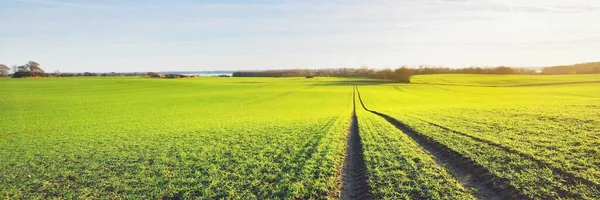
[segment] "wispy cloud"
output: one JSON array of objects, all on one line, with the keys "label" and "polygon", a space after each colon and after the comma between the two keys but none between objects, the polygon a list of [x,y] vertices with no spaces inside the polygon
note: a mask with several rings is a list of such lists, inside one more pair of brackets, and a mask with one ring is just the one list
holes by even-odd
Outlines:
[{"label": "wispy cloud", "polygon": [[[122,63],[138,63],[140,68],[169,68],[175,62],[188,69],[220,68],[351,67],[367,64],[375,67],[408,64],[434,64],[456,66],[471,64],[500,64],[531,65],[558,64],[600,59],[592,50],[600,44],[600,27],[589,26],[600,17],[596,0],[517,0],[425,0],[421,1],[403,0],[395,1],[373,0],[336,1],[330,0],[304,1],[166,1],[161,0],[139,1],[27,0],[13,0],[11,5],[1,7],[0,27],[6,27],[6,31],[0,32],[0,62],[19,63],[34,58],[44,65],[60,68],[72,66],[95,68],[115,65],[113,71],[123,68]],[[577,53],[565,53],[565,48]],[[288,66],[282,66],[285,61],[289,61]]]},{"label": "wispy cloud", "polygon": [[23,3],[42,6],[49,6],[58,8],[79,9],[103,10],[104,10],[112,8],[116,8],[116,7],[108,5],[109,4],[98,4],[92,3],[88,1],[71,1],[51,0],[13,0],[13,2]]}]

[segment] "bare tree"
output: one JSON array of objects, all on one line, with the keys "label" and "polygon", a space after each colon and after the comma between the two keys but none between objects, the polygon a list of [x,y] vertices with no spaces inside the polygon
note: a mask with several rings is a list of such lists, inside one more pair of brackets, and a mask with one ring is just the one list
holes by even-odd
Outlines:
[{"label": "bare tree", "polygon": [[0,76],[7,76],[9,74],[10,70],[11,69],[7,66],[3,64],[0,64]]},{"label": "bare tree", "polygon": [[412,70],[406,67],[402,67],[397,69],[394,71],[396,81],[399,82],[406,83],[410,83],[410,78],[412,75]]},{"label": "bare tree", "polygon": [[15,72],[29,72],[29,68],[27,66],[23,65],[17,67],[17,71]]},{"label": "bare tree", "polygon": [[38,66],[40,66],[37,62],[31,61],[29,61],[25,66],[28,68],[30,72],[37,73],[45,73],[44,70],[43,70]]},{"label": "bare tree", "polygon": [[12,76],[13,78],[34,77],[45,77],[46,73],[41,69],[39,64],[33,61],[29,61],[27,64],[20,66],[13,66],[13,72],[14,72]]}]

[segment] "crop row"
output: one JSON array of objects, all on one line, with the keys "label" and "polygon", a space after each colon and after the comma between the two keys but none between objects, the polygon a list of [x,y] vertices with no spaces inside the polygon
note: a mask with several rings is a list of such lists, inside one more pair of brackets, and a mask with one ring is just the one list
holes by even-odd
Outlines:
[{"label": "crop row", "polygon": [[361,135],[367,169],[367,174],[369,185],[371,186],[374,197],[378,199],[474,199],[470,191],[466,189],[442,166],[437,164],[431,154],[426,151],[413,140],[404,133],[397,129],[382,118],[371,113],[358,106],[357,111],[359,130],[360,135]]},{"label": "crop row", "polygon": [[[589,145],[595,142],[597,123],[592,117],[596,111],[588,109],[597,105],[588,97],[564,99],[561,93],[548,96],[548,88],[539,89],[539,93],[529,92],[530,94],[522,99],[514,98],[514,94],[521,97],[523,88],[496,89],[483,96],[486,92],[479,88],[461,87],[448,87],[441,91],[439,86],[428,88],[424,86],[416,86],[426,90],[420,96],[415,88],[395,86],[397,87],[361,87],[363,98],[370,107],[383,112],[405,123],[415,130],[470,158],[487,168],[497,176],[509,180],[510,184],[519,189],[523,194],[532,198],[583,198],[594,199],[599,197],[598,186],[594,179],[597,174],[597,145]],[[547,97],[549,101],[541,105],[534,105],[524,100],[536,95]],[[584,85],[576,89],[569,88],[570,92],[598,90]],[[487,97],[492,94],[505,101],[499,102]],[[554,92],[563,90],[567,88],[552,86]],[[449,96],[447,99],[435,99],[436,93],[438,97]],[[450,96],[458,90],[462,94],[457,96]],[[582,177],[572,177],[570,171]],[[403,95],[407,91],[413,92],[409,95]],[[571,147],[575,142],[580,147]],[[422,106],[411,102],[421,102]],[[478,107],[483,103],[487,107]]]},{"label": "crop row", "polygon": [[[553,116],[554,112],[563,114],[564,110],[558,110],[554,108],[545,109],[544,112],[539,112],[539,108],[501,109],[488,109],[484,110],[474,109],[467,109],[457,110],[434,114],[420,113],[411,113],[414,117],[435,125],[442,127],[503,146],[512,150],[539,160],[549,165],[556,166],[562,170],[600,184],[600,172],[597,168],[600,164],[600,133],[600,120],[594,120],[592,116],[585,116],[580,112],[576,112],[568,116]],[[492,113],[497,116],[491,121],[488,116]],[[573,112],[579,109],[570,108]],[[518,117],[513,113],[519,113]]]},{"label": "crop row", "polygon": [[[256,78],[223,80],[218,78],[170,80],[123,78],[74,79],[48,79],[2,80],[12,87],[0,87],[3,97],[0,101],[0,159],[0,196],[13,199],[28,198],[183,198],[238,198],[242,199],[291,198],[324,198],[336,196],[340,186],[340,170],[343,160],[345,141],[349,125],[348,118],[351,112],[351,91],[345,86],[311,87],[317,80],[295,79],[266,79]],[[292,94],[248,105],[250,102],[279,95],[290,91],[296,91]],[[97,88],[93,92],[82,88]]]}]

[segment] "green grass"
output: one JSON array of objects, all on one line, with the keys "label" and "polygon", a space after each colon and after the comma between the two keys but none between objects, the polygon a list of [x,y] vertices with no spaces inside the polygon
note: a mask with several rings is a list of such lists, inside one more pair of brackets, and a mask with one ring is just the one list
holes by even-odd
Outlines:
[{"label": "green grass", "polygon": [[362,138],[362,143],[364,147],[364,155],[367,168],[367,174],[371,188],[371,191],[376,199],[475,199],[471,195],[469,191],[464,188],[441,166],[436,164],[433,157],[408,136],[397,129],[382,118],[359,107],[357,114],[359,125],[359,132]]},{"label": "green grass", "polygon": [[412,83],[428,84],[451,85],[480,86],[512,86],[558,84],[582,82],[600,82],[600,74],[568,75],[495,75],[483,75],[461,74],[442,74],[440,75],[422,75],[414,76],[411,80]]},{"label": "green grass", "polygon": [[98,197],[144,198],[201,196],[207,198],[302,198],[326,196],[339,188],[338,169],[342,162],[351,107],[351,89],[335,87],[313,87],[320,79],[291,78],[287,79],[225,79],[213,78],[166,80],[134,78],[67,78],[51,79],[2,80],[0,107],[0,159],[0,193],[7,198]]},{"label": "green grass", "polygon": [[[600,192],[592,185],[600,183],[600,88],[599,75],[535,76],[455,75],[414,76],[413,84],[396,84],[379,80],[331,78],[221,78],[159,79],[114,77],[21,79],[0,79],[0,195],[6,199],[91,198],[138,198],[147,199],[185,197],[248,199],[337,198],[341,187],[341,168],[344,158],[352,106],[352,85],[358,85],[365,105],[369,108],[389,115],[482,165],[532,198],[549,198],[568,197],[594,199],[600,198]],[[410,138],[383,119],[357,106],[358,121],[371,192],[379,198],[471,199],[472,190],[462,186],[448,170],[436,163],[431,155]],[[593,183],[569,183],[563,174],[557,174],[551,167]]]},{"label": "green grass", "polygon": [[[598,184],[600,180],[600,109],[600,83],[588,83],[584,84],[567,84],[540,86],[506,87],[481,87],[421,84],[415,85],[395,84],[360,87],[364,102],[368,108],[388,114],[402,121],[418,131],[430,136],[458,152],[472,158],[501,177],[510,179],[511,183],[528,195],[537,198],[557,198],[557,191],[563,190],[575,194],[581,194],[583,198],[599,198],[600,194],[592,184],[565,184],[566,178],[551,171],[546,166],[551,166]],[[464,135],[476,138],[516,151],[517,154],[509,153],[500,148],[476,141]],[[454,76],[444,75],[449,82],[463,83],[466,75]],[[530,78],[513,84],[517,85],[542,80],[537,75]],[[504,80],[520,80],[528,77],[518,76],[514,77],[508,76]],[[542,161],[544,165],[535,164],[527,156]],[[488,76],[480,76],[480,82],[488,81]],[[558,83],[568,78],[559,77]],[[478,76],[469,76],[472,82]],[[556,76],[542,77],[550,80]],[[581,76],[573,76],[571,80]]]}]

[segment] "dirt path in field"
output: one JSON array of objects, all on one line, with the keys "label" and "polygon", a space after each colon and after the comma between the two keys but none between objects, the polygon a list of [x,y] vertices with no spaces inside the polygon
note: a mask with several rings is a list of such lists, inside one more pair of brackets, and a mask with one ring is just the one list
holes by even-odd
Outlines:
[{"label": "dirt path in field", "polygon": [[340,197],[342,200],[355,199],[372,199],[372,195],[369,191],[369,186],[367,182],[366,171],[366,166],[363,155],[363,150],[361,140],[359,133],[357,117],[355,113],[356,107],[355,99],[356,95],[353,87],[353,110],[351,118],[351,126],[348,134],[346,153],[342,173],[342,187]]},{"label": "dirt path in field", "polygon": [[418,133],[399,121],[387,115],[369,109],[365,106],[357,88],[356,87],[357,95],[362,107],[366,110],[383,118],[407,135],[411,138],[432,155],[437,163],[445,167],[449,170],[454,177],[466,188],[471,189],[475,189],[474,196],[478,199],[528,199],[523,195],[515,188],[509,184],[508,180],[495,176],[486,168],[473,161],[472,159],[466,157],[431,138],[425,135]]}]

